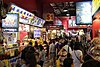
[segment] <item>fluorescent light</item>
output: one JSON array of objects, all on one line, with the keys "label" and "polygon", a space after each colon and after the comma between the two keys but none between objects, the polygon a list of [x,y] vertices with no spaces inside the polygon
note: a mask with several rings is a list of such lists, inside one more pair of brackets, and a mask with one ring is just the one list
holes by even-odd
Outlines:
[{"label": "fluorescent light", "polygon": [[67,12],[69,10],[65,9],[64,12]]}]

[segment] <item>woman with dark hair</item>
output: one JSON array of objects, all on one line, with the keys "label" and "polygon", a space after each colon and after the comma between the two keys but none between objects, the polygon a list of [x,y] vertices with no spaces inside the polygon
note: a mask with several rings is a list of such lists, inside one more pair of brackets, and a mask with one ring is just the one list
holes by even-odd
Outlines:
[{"label": "woman with dark hair", "polygon": [[41,65],[41,67],[43,67],[44,61],[46,61],[46,51],[45,51],[43,46],[41,44],[39,55],[39,65]]},{"label": "woman with dark hair", "polygon": [[67,53],[67,57],[64,59],[63,66],[66,67],[74,67],[74,65],[72,57],[70,53]]},{"label": "woman with dark hair", "polygon": [[35,43],[34,48],[36,52],[39,52],[39,46],[37,41],[35,41]]},{"label": "woman with dark hair", "polygon": [[74,45],[77,46],[78,46],[79,49],[82,50],[82,42],[80,41],[78,35],[76,38],[76,41]]},{"label": "woman with dark hair", "polygon": [[55,61],[56,57],[56,50],[55,41],[53,40],[50,41],[49,52],[49,58],[51,59],[52,63],[51,62],[52,66],[55,66],[56,59]]},{"label": "woman with dark hair", "polygon": [[26,47],[22,50],[21,58],[23,63],[24,64],[20,67],[38,67],[37,62],[35,51],[33,47],[32,46],[28,46]]}]

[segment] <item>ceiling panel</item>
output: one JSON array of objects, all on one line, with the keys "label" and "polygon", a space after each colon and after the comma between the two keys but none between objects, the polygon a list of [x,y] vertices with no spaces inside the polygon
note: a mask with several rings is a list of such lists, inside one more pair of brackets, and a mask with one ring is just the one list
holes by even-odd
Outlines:
[{"label": "ceiling panel", "polygon": [[[76,14],[76,6],[75,2],[62,2],[60,3],[50,3],[51,7],[52,6],[55,14],[55,16],[65,16],[69,14],[71,16],[75,16]],[[51,4],[56,5],[54,6],[53,7]],[[65,12],[65,10],[66,10],[66,11]]]}]

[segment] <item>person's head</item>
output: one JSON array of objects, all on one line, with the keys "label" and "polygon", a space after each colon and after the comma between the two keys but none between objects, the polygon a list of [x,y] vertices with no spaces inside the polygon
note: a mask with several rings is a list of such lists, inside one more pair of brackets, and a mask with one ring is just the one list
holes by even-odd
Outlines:
[{"label": "person's head", "polygon": [[45,41],[42,43],[47,44],[47,42]]},{"label": "person's head", "polygon": [[77,35],[76,40],[78,43],[79,41],[79,39]]},{"label": "person's head", "polygon": [[78,45],[74,45],[73,49],[76,50],[80,50],[80,46]]},{"label": "person's head", "polygon": [[33,46],[32,45],[32,42],[30,40],[29,45]]},{"label": "person's head", "polygon": [[71,54],[69,53],[67,53],[67,58],[71,58]]},{"label": "person's head", "polygon": [[42,51],[44,49],[42,45],[40,45],[40,51]]},{"label": "person's head", "polygon": [[64,45],[68,45],[68,41],[66,39],[64,42]]},{"label": "person's head", "polygon": [[25,47],[22,51],[21,58],[25,63],[26,64],[30,66],[28,67],[36,67],[36,62],[37,64],[36,60],[35,51],[33,47],[32,46],[29,46]]},{"label": "person's head", "polygon": [[56,42],[52,39],[51,41],[50,39],[50,44],[54,43]]},{"label": "person's head", "polygon": [[35,45],[38,45],[38,43],[39,42],[35,41]]}]

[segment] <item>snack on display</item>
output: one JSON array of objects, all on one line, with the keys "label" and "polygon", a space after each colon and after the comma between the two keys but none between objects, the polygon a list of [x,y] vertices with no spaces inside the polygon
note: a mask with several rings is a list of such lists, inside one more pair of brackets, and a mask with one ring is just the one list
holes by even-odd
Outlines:
[{"label": "snack on display", "polygon": [[90,49],[89,48],[89,53],[95,60],[100,61],[100,38],[94,38],[91,43],[92,43]]}]

